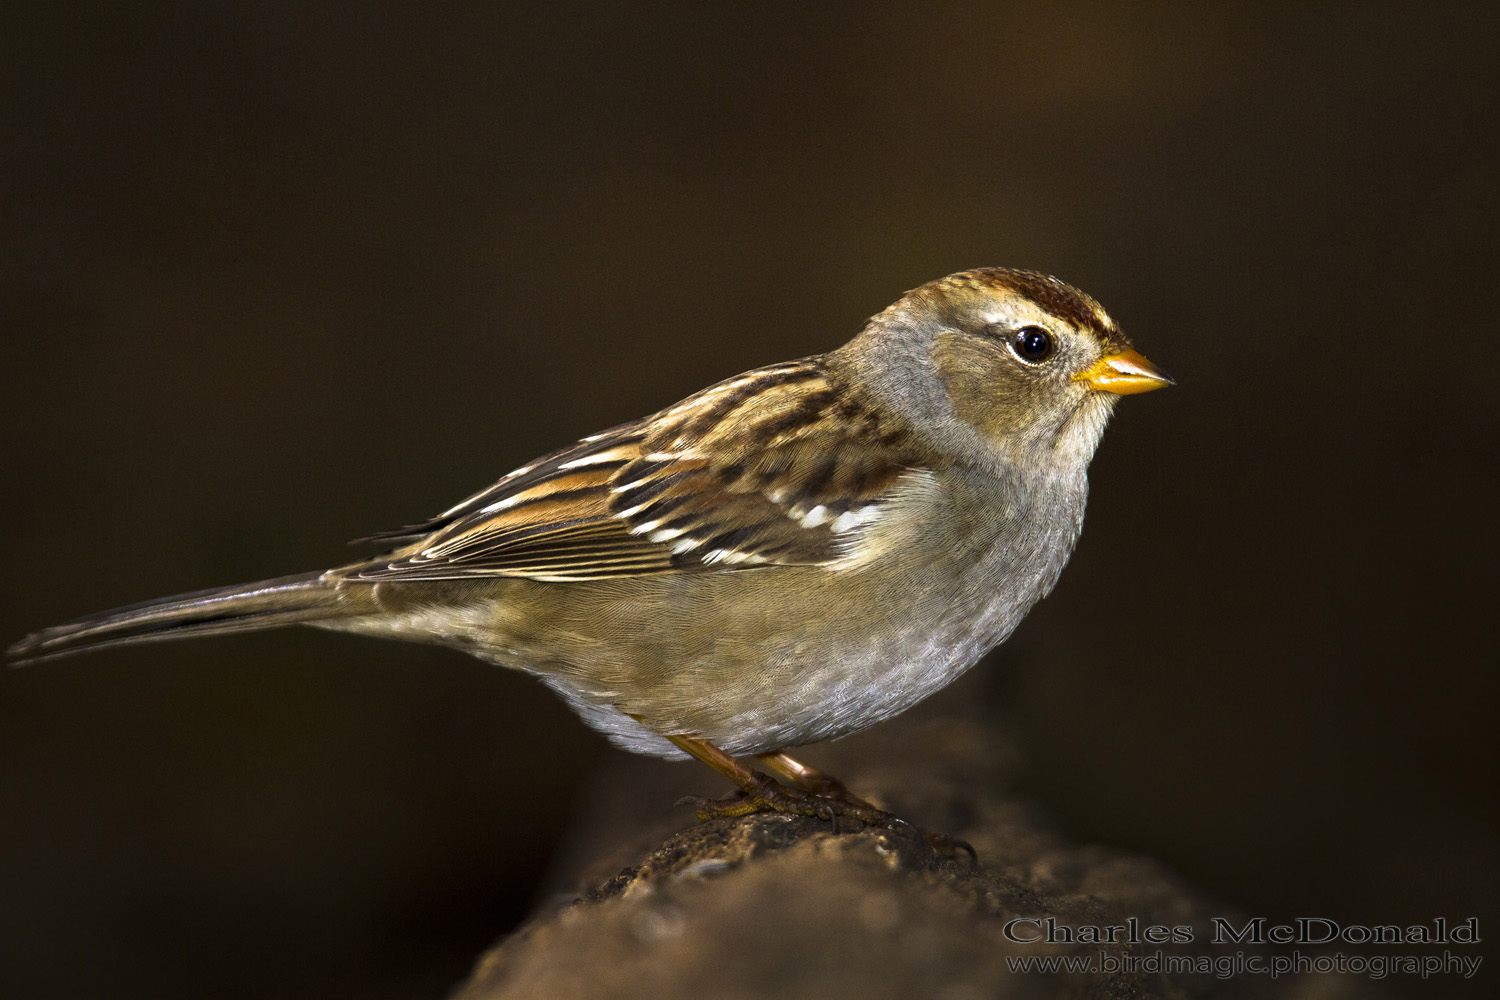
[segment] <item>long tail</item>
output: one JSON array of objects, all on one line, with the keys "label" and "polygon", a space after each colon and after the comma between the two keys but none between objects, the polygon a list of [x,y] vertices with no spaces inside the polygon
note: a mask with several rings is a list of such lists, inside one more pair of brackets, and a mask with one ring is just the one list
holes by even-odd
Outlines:
[{"label": "long tail", "polygon": [[11,646],[6,653],[14,662],[37,661],[100,648],[145,642],[255,630],[340,617],[351,612],[352,600],[322,574],[314,572],[246,584],[228,586],[162,598],[91,615],[34,633]]}]

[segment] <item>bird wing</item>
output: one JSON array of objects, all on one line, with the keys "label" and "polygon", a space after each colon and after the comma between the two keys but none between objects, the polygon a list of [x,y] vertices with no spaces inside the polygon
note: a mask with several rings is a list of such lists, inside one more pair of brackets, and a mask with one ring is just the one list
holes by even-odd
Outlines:
[{"label": "bird wing", "polygon": [[352,577],[371,580],[425,580],[499,576],[564,581],[779,565],[824,565],[851,554],[911,477],[924,475],[909,440],[837,389],[817,358],[759,369],[715,385],[653,416],[594,435],[518,469],[430,522],[385,537],[426,536],[350,572]]}]

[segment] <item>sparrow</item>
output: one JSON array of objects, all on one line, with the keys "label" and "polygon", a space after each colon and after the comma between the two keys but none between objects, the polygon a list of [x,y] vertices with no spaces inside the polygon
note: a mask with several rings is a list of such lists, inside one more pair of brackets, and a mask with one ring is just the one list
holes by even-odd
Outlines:
[{"label": "sparrow", "polygon": [[[615,745],[640,754],[703,760],[741,789],[720,813],[771,809],[877,820],[887,815],[786,751],[853,733],[905,710],[948,684],[1004,640],[1056,582],[1082,529],[1090,460],[1117,399],[1173,383],[1139,353],[1097,301],[1053,276],[990,266],[959,272],[914,288],[871,319],[851,341],[828,353],[760,368],[716,384],[650,416],[611,428],[529,462],[428,522],[373,537],[391,550],[336,568],[174,596],[103,612],[35,633],[10,647],[11,658],[26,661],[133,643],[298,625],[450,646],[538,678]],[[781,782],[739,759],[754,754]]]}]

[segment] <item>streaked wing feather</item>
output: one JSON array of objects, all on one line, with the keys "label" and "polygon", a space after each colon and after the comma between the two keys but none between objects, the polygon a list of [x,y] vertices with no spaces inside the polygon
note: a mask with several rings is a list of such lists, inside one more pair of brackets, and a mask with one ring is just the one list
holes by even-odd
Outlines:
[{"label": "streaked wing feather", "polygon": [[549,580],[574,580],[784,564],[824,564],[844,556],[917,463],[901,435],[887,432],[875,417],[838,393],[815,358],[753,371],[713,386],[650,418],[616,427],[524,466],[430,522],[427,537],[355,572],[359,578],[382,580],[448,579],[477,576],[515,576]]}]

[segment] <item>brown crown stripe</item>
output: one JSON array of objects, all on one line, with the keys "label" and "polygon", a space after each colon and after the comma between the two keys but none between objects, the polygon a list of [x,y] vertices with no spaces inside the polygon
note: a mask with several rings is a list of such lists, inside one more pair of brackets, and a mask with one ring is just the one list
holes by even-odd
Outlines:
[{"label": "brown crown stripe", "polygon": [[1032,271],[1002,268],[979,268],[940,280],[938,284],[953,287],[979,288],[1001,286],[1024,296],[1041,308],[1081,328],[1115,332],[1112,324],[1104,325],[1099,318],[1103,312],[1094,300],[1052,276]]},{"label": "brown crown stripe", "polygon": [[1066,320],[1081,329],[1096,329],[1100,327],[1099,314],[1093,302],[1068,286],[1047,277],[1029,272],[1017,272],[1012,275],[1011,285],[1043,309]]}]

